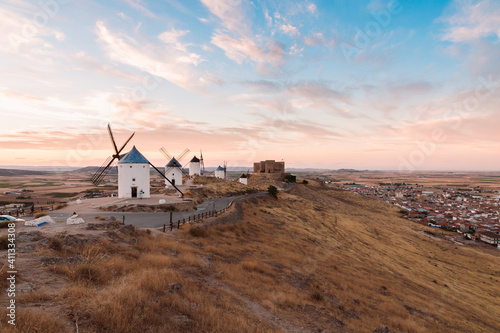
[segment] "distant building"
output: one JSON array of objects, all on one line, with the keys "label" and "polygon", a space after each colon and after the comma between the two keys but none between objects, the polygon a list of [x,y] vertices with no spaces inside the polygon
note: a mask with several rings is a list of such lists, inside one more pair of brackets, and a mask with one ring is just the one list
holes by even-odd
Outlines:
[{"label": "distant building", "polygon": [[239,182],[243,184],[248,185],[248,178],[246,174],[242,174],[239,179]]},{"label": "distant building", "polygon": [[129,152],[121,158],[118,163],[118,198],[150,198],[150,169],[149,162],[134,146],[130,152]]},{"label": "distant building", "polygon": [[283,180],[285,177],[285,161],[277,162],[274,160],[264,160],[266,161],[254,162],[254,169],[253,174],[259,178],[264,178],[278,180]]},{"label": "distant building", "polygon": [[217,169],[216,169],[214,173],[216,178],[225,179],[225,172],[224,168],[223,168],[219,165]]},{"label": "distant building", "polygon": [[267,161],[255,162],[254,165],[254,173],[284,173],[285,171],[285,161],[277,162],[274,160],[265,160]]},{"label": "distant building", "polygon": [[500,234],[495,233],[490,231],[479,231],[477,233],[480,240],[491,245],[498,246],[498,245],[500,242]]},{"label": "distant building", "polygon": [[201,174],[200,159],[199,159],[195,156],[194,156],[189,163],[189,175],[190,177],[195,176],[197,176]]},{"label": "distant building", "polygon": [[182,165],[174,158],[173,157],[165,167],[165,176],[170,182],[166,180],[165,179],[165,184],[167,188],[171,187],[172,185],[177,186],[183,185],[182,184],[182,175],[183,177],[182,169]]}]

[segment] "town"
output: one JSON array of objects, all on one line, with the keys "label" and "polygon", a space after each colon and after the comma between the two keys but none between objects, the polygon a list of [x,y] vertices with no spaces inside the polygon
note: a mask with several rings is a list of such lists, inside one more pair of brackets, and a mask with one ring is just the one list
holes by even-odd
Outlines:
[{"label": "town", "polygon": [[479,186],[471,187],[459,187],[427,186],[414,183],[410,184],[402,183],[380,183],[376,185],[361,185],[354,182],[336,182],[332,184],[343,189],[355,192],[365,196],[378,199],[401,207],[401,212],[409,220],[433,227],[463,233],[465,239],[476,239],[494,246],[498,246],[500,239],[500,215],[499,211],[500,201],[500,190],[490,189],[484,189]]}]

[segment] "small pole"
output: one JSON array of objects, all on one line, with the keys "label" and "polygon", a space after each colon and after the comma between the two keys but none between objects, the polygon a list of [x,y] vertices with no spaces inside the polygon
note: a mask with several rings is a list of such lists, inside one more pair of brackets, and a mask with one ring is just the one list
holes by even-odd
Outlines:
[{"label": "small pole", "polygon": [[180,229],[180,221],[179,219],[177,225],[178,229]]},{"label": "small pole", "polygon": [[125,225],[125,215],[122,215],[122,221]]},{"label": "small pole", "polygon": [[164,234],[166,230],[166,226],[164,223],[163,228],[163,229]]},{"label": "small pole", "polygon": [[170,224],[172,224],[173,218],[173,212],[170,212]]},{"label": "small pole", "polygon": [[173,223],[174,222],[170,221],[170,231],[174,230],[173,229]]}]

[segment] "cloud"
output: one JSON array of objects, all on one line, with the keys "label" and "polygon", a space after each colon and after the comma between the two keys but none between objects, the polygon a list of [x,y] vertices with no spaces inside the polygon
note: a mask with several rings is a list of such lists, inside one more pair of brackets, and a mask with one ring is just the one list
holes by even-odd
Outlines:
[{"label": "cloud", "polygon": [[2,23],[0,26],[0,50],[17,53],[25,57],[36,54],[40,55],[45,52],[51,52],[53,47],[51,43],[46,39],[53,38],[58,41],[64,41],[65,37],[64,33],[57,29],[50,27],[49,24],[41,24],[33,18],[39,13],[46,14],[40,8],[34,7],[24,2],[22,5],[29,7],[15,10],[10,10],[5,7],[0,7],[0,20]]},{"label": "cloud", "polygon": [[246,9],[243,1],[223,0],[217,1],[203,0],[201,1],[210,11],[214,15],[220,19],[222,27],[216,30],[210,39],[212,43],[224,51],[225,55],[230,59],[240,64],[247,60],[257,63],[257,69],[261,74],[270,75],[280,66],[284,63],[286,53],[283,45],[271,37],[256,36],[252,33],[251,22],[245,13]]},{"label": "cloud", "polygon": [[220,0],[216,1],[208,0],[200,0],[210,11],[214,15],[218,17],[221,21],[222,25],[230,31],[232,31],[242,35],[248,35],[250,32],[250,28],[249,23],[246,16],[244,12],[243,2],[240,0]]},{"label": "cloud", "polygon": [[349,118],[354,117],[348,113],[351,111],[346,106],[350,104],[350,96],[346,93],[332,89],[326,81],[301,81],[289,85],[287,92],[293,96],[299,96],[310,102],[308,103],[300,103],[304,107],[316,109],[326,108],[328,110],[333,111],[338,115]]},{"label": "cloud", "polygon": [[285,52],[282,45],[273,39],[269,39],[257,42],[253,38],[245,36],[233,37],[221,31],[217,31],[212,37],[212,43],[225,51],[226,56],[239,64],[248,59],[258,63],[268,63],[277,66],[284,60]]},{"label": "cloud", "polygon": [[152,43],[148,40],[136,40],[130,36],[114,33],[107,28],[103,22],[100,21],[96,23],[96,30],[99,40],[102,44],[109,58],[115,61],[134,67],[151,74],[165,79],[187,90],[199,90],[202,86],[199,73],[194,69],[202,60],[200,55],[187,51],[187,46],[179,42],[178,38],[188,32],[173,30],[160,34],[159,38],[166,42],[162,47]]},{"label": "cloud", "polygon": [[98,59],[91,56],[82,51],[80,51],[73,55],[70,55],[66,58],[70,61],[75,65],[74,70],[83,70],[92,71],[101,75],[105,76],[118,78],[133,82],[141,82],[144,78],[141,76],[128,73],[119,69],[115,66],[111,64],[104,63]]},{"label": "cloud", "polygon": [[455,0],[453,4],[458,8],[457,12],[450,16],[441,19],[447,26],[443,34],[442,39],[454,42],[468,42],[473,41],[479,38],[485,38],[493,35],[500,38],[500,3],[496,0],[485,0],[480,2],[467,0]]},{"label": "cloud", "polygon": [[156,18],[156,15],[154,14],[148,9],[143,5],[143,1],[141,0],[125,0],[131,7],[141,12],[147,16],[152,18]]},{"label": "cloud", "polygon": [[317,6],[313,3],[311,3],[307,5],[307,11],[312,14],[315,14],[317,10]]},{"label": "cloud", "polygon": [[280,26],[280,30],[284,33],[289,35],[293,37],[293,36],[297,36],[300,35],[299,29],[295,27],[290,24],[284,24]]},{"label": "cloud", "polygon": [[336,44],[334,39],[326,39],[322,32],[317,32],[304,38],[304,42],[306,45],[313,46],[325,46],[332,47]]},{"label": "cloud", "polygon": [[[176,30],[172,28],[170,31],[166,31],[160,34],[158,37],[162,42],[169,44],[178,45],[183,45],[179,42],[179,38],[189,33],[189,30]],[[185,50],[185,47],[180,47],[180,49]]]},{"label": "cloud", "polygon": [[419,95],[424,94],[430,92],[433,88],[433,84],[429,82],[425,81],[421,81],[419,82],[415,82],[411,83],[392,86],[389,89],[389,95],[396,95],[400,96],[407,97],[414,95]]}]

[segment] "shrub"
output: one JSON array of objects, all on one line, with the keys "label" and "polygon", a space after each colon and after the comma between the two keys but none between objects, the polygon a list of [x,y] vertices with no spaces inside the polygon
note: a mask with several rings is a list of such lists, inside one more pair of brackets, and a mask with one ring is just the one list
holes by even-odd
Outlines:
[{"label": "shrub", "polygon": [[63,244],[62,240],[58,237],[52,237],[49,242],[47,246],[48,246],[48,248],[59,252],[63,250]]},{"label": "shrub", "polygon": [[98,285],[105,283],[106,277],[100,266],[93,263],[82,263],[77,265],[74,269],[73,274],[74,279],[78,281],[88,282],[93,284]]},{"label": "shrub", "polygon": [[272,185],[271,184],[268,188],[268,194],[275,198],[276,199],[277,199],[278,191],[277,187]]},{"label": "shrub", "polygon": [[35,219],[38,218],[49,215],[45,212],[37,212],[39,213],[35,213],[34,216]]},{"label": "shrub", "polygon": [[8,226],[11,222],[12,223],[14,222],[6,221],[2,221],[4,222],[0,222],[0,229],[3,228],[8,228]]},{"label": "shrub", "polygon": [[8,249],[8,244],[9,244],[8,240],[8,236],[7,235],[4,235],[0,236],[0,250],[7,249]]},{"label": "shrub", "polygon": [[194,237],[206,237],[207,235],[207,233],[205,229],[198,226],[191,226],[189,230],[189,233]]},{"label": "shrub", "polygon": [[308,181],[304,179],[302,182],[302,184],[308,184],[309,182]]},{"label": "shrub", "polygon": [[67,206],[67,204],[59,204],[57,205],[56,205],[54,209],[57,210],[63,208]]}]

